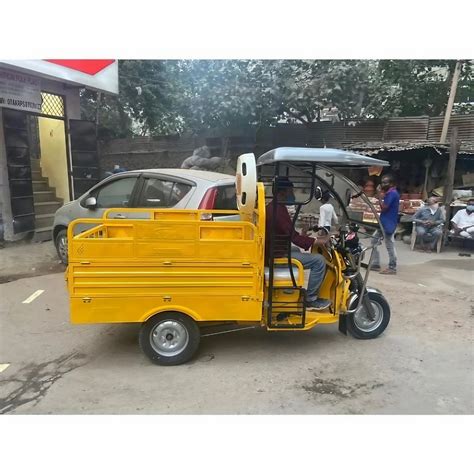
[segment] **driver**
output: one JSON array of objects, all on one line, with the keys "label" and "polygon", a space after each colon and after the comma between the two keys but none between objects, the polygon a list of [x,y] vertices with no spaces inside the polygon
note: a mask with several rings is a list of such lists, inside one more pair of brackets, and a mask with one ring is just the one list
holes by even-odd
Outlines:
[{"label": "driver", "polygon": [[[306,230],[301,235],[294,229],[292,221],[286,206],[280,202],[284,202],[290,204],[295,201],[293,189],[293,184],[287,177],[276,177],[275,190],[277,200],[275,229],[276,233],[274,241],[274,258],[287,257],[288,240],[291,235],[291,242],[297,246],[309,251],[314,243],[325,244],[329,241],[329,235],[321,236],[315,238],[308,236]],[[318,298],[318,291],[325,275],[326,269],[326,263],[324,258],[321,254],[303,253],[296,247],[292,247],[291,252],[291,257],[301,262],[304,268],[310,270],[307,290],[306,295],[306,309],[319,311],[324,310],[330,306],[331,302],[329,300]],[[268,252],[270,236],[273,231],[273,200],[266,205],[266,238],[265,247]],[[266,253],[266,260],[268,263],[268,256]]]}]

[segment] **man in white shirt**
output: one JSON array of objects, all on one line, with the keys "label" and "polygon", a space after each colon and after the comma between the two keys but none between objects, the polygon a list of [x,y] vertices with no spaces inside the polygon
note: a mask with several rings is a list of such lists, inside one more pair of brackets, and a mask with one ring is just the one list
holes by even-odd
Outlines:
[{"label": "man in white shirt", "polygon": [[335,212],[333,205],[329,203],[330,196],[329,192],[325,191],[322,195],[321,200],[320,198],[322,204],[319,210],[319,219],[318,226],[326,228],[327,232],[331,230],[331,224],[333,219],[336,225],[338,222],[338,218]]},{"label": "man in white shirt", "polygon": [[469,199],[467,204],[466,209],[459,210],[451,220],[453,225],[454,233],[466,238],[470,239],[474,238],[474,199]]}]

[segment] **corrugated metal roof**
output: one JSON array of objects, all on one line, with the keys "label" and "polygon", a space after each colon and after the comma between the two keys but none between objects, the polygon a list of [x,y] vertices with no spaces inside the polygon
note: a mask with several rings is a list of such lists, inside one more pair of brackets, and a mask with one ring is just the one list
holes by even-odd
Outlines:
[{"label": "corrugated metal roof", "polygon": [[[458,139],[462,141],[474,141],[474,117],[473,113],[468,115],[455,115],[451,117],[447,137],[448,143],[450,139],[453,127],[458,127]],[[442,128],[444,120],[444,117],[433,117],[429,119],[428,141],[439,141],[441,136]]]},{"label": "corrugated metal roof", "polygon": [[344,124],[342,123],[321,122],[310,126],[307,131],[307,146],[314,147],[339,147],[344,138]]},{"label": "corrugated metal roof", "polygon": [[[364,142],[349,144],[343,147],[347,149],[360,151],[360,152],[369,156],[377,155],[379,153],[385,151],[391,152],[412,150],[416,149],[431,148],[440,154],[447,153],[449,152],[449,145],[436,142],[420,141],[422,142]],[[458,151],[458,155],[473,155],[474,160],[474,141],[472,142],[462,142]]]},{"label": "corrugated metal roof", "polygon": [[344,122],[345,130],[344,142],[355,142],[371,140],[372,141],[383,140],[384,133],[385,121],[381,120],[369,120],[365,121],[348,121]]},{"label": "corrugated metal roof", "polygon": [[386,123],[384,130],[384,135],[383,137],[384,141],[390,141],[395,140],[400,141],[423,140],[427,140],[429,121],[429,117],[403,117],[390,119]]},{"label": "corrugated metal roof", "polygon": [[440,151],[436,147],[424,141],[419,143],[411,142],[364,142],[349,144],[344,147],[351,150],[357,150],[364,154],[371,156],[379,153],[385,151],[403,151],[416,149],[429,148],[434,148]]},{"label": "corrugated metal roof", "polygon": [[273,137],[273,146],[306,146],[306,139],[308,130],[305,125],[293,124],[278,124],[275,129]]}]

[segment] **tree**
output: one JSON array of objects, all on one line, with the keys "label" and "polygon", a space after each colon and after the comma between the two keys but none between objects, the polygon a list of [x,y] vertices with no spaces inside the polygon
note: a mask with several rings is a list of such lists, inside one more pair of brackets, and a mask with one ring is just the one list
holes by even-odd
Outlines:
[{"label": "tree", "polygon": [[177,112],[182,119],[186,128],[196,131],[207,128],[221,127],[244,126],[258,122],[262,115],[262,103],[259,82],[261,74],[255,61],[237,60],[183,60],[178,63],[179,76],[174,76],[178,81],[178,87],[179,93],[176,97]]},{"label": "tree", "polygon": [[269,66],[275,69],[273,88],[274,99],[280,103],[279,113],[281,118],[291,118],[302,123],[307,124],[320,120],[324,110],[336,110],[340,120],[363,116],[366,107],[374,94],[375,76],[377,72],[376,61],[297,61],[280,61]]},{"label": "tree", "polygon": [[[378,81],[380,90],[391,89],[391,94],[384,100],[373,104],[373,113],[378,116],[411,116],[422,115],[437,116],[443,114],[446,107],[456,60],[384,60],[379,62],[379,76]],[[468,105],[465,101],[472,101],[474,83],[472,73],[472,62],[464,60],[457,94],[459,110]]]},{"label": "tree", "polygon": [[[455,62],[450,60],[380,60],[180,60],[176,61],[127,60],[119,62],[119,77],[120,93],[118,97],[103,96],[99,100],[96,94],[85,91],[81,97],[84,115],[93,119],[99,117],[100,130],[113,136],[171,134],[185,132],[199,133],[203,129],[275,124],[279,121],[302,123],[308,125],[321,120],[328,111],[334,111],[340,120],[364,118],[383,118],[392,116],[441,115],[445,109]],[[465,60],[459,84],[455,111],[464,113],[472,110],[474,80],[472,63]]]},{"label": "tree", "polygon": [[166,134],[175,133],[181,130],[182,125],[174,109],[174,99],[175,89],[180,86],[173,76],[177,62],[169,61],[141,60],[124,60],[119,62],[119,95],[115,97],[106,94],[98,95],[97,93],[85,90],[81,95],[82,116],[93,121],[99,118],[99,128],[103,136],[122,137],[135,134],[140,135]]}]

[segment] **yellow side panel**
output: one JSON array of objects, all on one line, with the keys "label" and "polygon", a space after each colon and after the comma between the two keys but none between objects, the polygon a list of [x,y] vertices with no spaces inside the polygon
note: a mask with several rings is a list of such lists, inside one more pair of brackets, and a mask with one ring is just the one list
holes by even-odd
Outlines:
[{"label": "yellow side panel", "polygon": [[97,258],[102,259],[117,259],[119,255],[126,255],[133,252],[134,245],[133,240],[109,239],[105,240],[97,239],[87,239],[89,242],[77,242],[76,245],[70,246],[71,253],[69,253],[69,261],[77,261],[92,260]]},{"label": "yellow side panel", "polygon": [[258,289],[259,285],[257,269],[253,266],[243,266],[238,264],[218,265],[206,264],[205,266],[193,263],[182,263],[170,265],[139,265],[101,264],[89,265],[71,264],[69,270],[70,296],[110,296],[115,295],[123,297],[128,296],[159,296],[188,295],[192,297],[205,293],[208,297],[233,295],[249,296],[257,298],[259,294]]},{"label": "yellow side panel", "polygon": [[183,294],[175,296],[169,301],[164,301],[163,297],[154,296],[130,297],[94,297],[90,298],[74,297],[70,298],[71,323],[137,323],[145,321],[150,317],[163,311],[179,311],[192,317],[197,321],[260,321],[262,301],[242,301],[241,296],[209,296],[204,294],[196,295]]},{"label": "yellow side panel", "polygon": [[105,219],[91,221],[96,227],[74,237],[73,227],[82,221],[75,221],[69,230],[69,250],[68,285],[71,309],[71,321],[75,323],[87,323],[142,322],[151,316],[163,311],[180,311],[199,321],[260,321],[262,316],[263,294],[263,238],[252,223],[243,221],[201,221],[201,211],[153,211],[150,220],[129,220],[122,222]]},{"label": "yellow side panel", "polygon": [[152,241],[144,242],[137,240],[135,247],[135,256],[138,258],[149,257],[153,257],[165,259],[191,258],[195,256],[197,251],[196,248],[196,244],[195,240],[174,240]]}]

